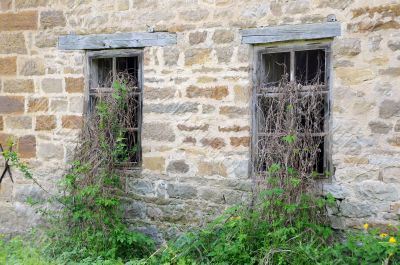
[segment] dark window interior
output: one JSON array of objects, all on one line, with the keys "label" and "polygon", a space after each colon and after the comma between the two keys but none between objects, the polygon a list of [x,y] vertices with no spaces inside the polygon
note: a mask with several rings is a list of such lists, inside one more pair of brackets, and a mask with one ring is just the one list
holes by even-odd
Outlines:
[{"label": "dark window interior", "polygon": [[264,66],[264,78],[262,81],[262,83],[268,86],[276,85],[285,75],[289,73],[290,67],[290,52],[285,52],[283,53],[272,53],[262,54],[263,58],[262,58]]},{"label": "dark window interior", "polygon": [[295,70],[296,82],[297,82],[303,85],[307,85],[311,84],[320,83],[318,84],[324,83],[325,77],[325,54],[324,50],[307,50],[303,51],[295,51]]}]

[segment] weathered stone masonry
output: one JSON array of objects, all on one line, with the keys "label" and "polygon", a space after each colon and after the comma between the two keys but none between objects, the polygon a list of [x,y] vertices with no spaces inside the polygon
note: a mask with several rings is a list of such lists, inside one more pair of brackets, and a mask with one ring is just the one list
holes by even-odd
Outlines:
[{"label": "weathered stone masonry", "polygon": [[[157,228],[172,233],[194,224],[201,224],[227,205],[246,200],[251,189],[251,182],[248,177],[248,163],[250,152],[252,64],[252,46],[241,43],[240,29],[277,25],[325,22],[327,14],[335,14],[342,27],[342,36],[335,38],[332,45],[333,161],[336,170],[328,189],[341,199],[339,210],[334,212],[332,218],[335,227],[356,226],[366,221],[379,224],[396,222],[400,213],[400,73],[400,4],[395,1],[349,0],[245,1],[223,0],[125,0],[105,1],[83,0],[2,0],[0,7],[0,143],[9,137],[15,137],[20,155],[32,166],[39,181],[50,190],[54,190],[54,183],[70,158],[83,110],[85,87],[85,51],[64,51],[57,48],[58,36],[69,34],[110,34],[118,32],[147,32],[148,25],[156,30],[177,33],[177,44],[163,47],[144,47],[143,169],[141,175],[133,174],[126,183],[127,197],[126,217],[130,220],[138,220],[154,232]],[[38,221],[33,209],[25,203],[28,197],[41,198],[44,194],[28,181],[17,175],[14,185],[7,179],[0,187],[0,233],[22,232]]]}]

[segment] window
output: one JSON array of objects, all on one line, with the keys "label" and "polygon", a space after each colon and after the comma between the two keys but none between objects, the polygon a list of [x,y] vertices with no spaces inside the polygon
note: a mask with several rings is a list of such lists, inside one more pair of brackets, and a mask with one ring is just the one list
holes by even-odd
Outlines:
[{"label": "window", "polygon": [[[292,103],[281,104],[287,100],[289,90],[282,89],[282,80],[286,80],[296,90],[294,98],[290,99],[296,106],[296,116],[291,118],[291,128],[295,131],[296,137],[303,137],[316,145],[314,157],[304,158],[310,154],[304,152],[296,158],[300,164],[302,160],[312,159],[312,171],[321,175],[331,171],[329,129],[330,122],[329,83],[330,44],[311,44],[302,46],[286,47],[255,47],[255,56],[256,60],[254,76],[255,84],[253,90],[253,114],[253,150],[252,155],[253,167],[256,174],[266,170],[268,162],[273,161],[274,153],[279,152],[272,143],[281,141],[285,134],[281,129],[287,125],[281,125],[285,120],[285,113]],[[269,156],[269,160],[264,158]]]},{"label": "window", "polygon": [[122,73],[129,76],[135,83],[135,89],[129,92],[129,102],[132,102],[131,106],[132,116],[131,126],[127,128],[125,138],[129,153],[129,161],[127,166],[139,166],[141,162],[141,132],[142,110],[142,55],[141,51],[135,50],[115,50],[111,51],[94,51],[88,53],[89,77],[88,82],[89,92],[87,102],[87,113],[92,110],[99,96],[109,96],[113,91],[112,84],[118,74]]}]

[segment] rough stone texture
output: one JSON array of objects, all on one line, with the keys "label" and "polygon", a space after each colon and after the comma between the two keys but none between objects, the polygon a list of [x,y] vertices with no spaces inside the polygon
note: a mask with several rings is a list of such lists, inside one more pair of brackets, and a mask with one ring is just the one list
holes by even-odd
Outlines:
[{"label": "rough stone texture", "polygon": [[52,130],[56,128],[56,117],[53,115],[42,115],[36,117],[36,123],[35,130],[37,131],[41,131]]},{"label": "rough stone texture", "polygon": [[143,124],[142,137],[145,139],[153,140],[158,141],[166,141],[171,142],[175,141],[175,134],[171,126],[167,123],[145,123]]},{"label": "rough stone texture", "polygon": [[64,16],[63,11],[55,11],[51,10],[53,11],[45,11],[40,13],[40,26],[41,28],[46,29],[57,27],[62,27],[66,25],[66,20]]},{"label": "rough stone texture", "polygon": [[234,37],[234,33],[230,30],[216,30],[213,35],[212,40],[213,38],[214,43],[218,44],[229,43],[233,41]]},{"label": "rough stone texture", "polygon": [[65,79],[65,83],[66,87],[65,88],[66,92],[71,93],[83,93],[84,87],[84,79],[82,78],[67,78]]},{"label": "rough stone texture", "polygon": [[197,113],[198,111],[198,103],[184,102],[180,103],[160,104],[145,104],[144,107],[144,112],[147,113],[157,113],[164,114],[162,113],[169,114],[174,114],[193,113]]},{"label": "rough stone texture", "polygon": [[391,124],[387,124],[383,122],[377,121],[373,121],[369,123],[369,127],[370,127],[372,133],[382,134],[386,134],[392,129],[392,125]]},{"label": "rough stone texture", "polygon": [[189,34],[189,43],[190,45],[194,45],[199,44],[205,42],[205,41],[207,37],[207,31],[199,31],[197,32],[193,32]]},{"label": "rough stone texture", "polygon": [[[142,168],[127,181],[126,211],[129,222],[140,216],[143,225],[142,230],[162,239],[193,226],[199,226],[231,204],[249,199],[247,192],[251,192],[251,180],[249,176],[253,78],[253,46],[241,43],[240,29],[281,25],[325,22],[327,14],[335,14],[342,27],[342,34],[332,41],[332,71],[330,76],[332,105],[332,162],[336,170],[330,184],[335,197],[340,198],[341,206],[332,211],[333,227],[356,226],[364,222],[379,223],[398,223],[400,199],[392,194],[398,194],[399,184],[400,113],[398,85],[400,81],[399,53],[400,4],[390,1],[333,0],[267,1],[254,0],[182,1],[158,1],[128,0],[103,1],[2,0],[0,6],[0,142],[11,136],[21,143],[31,142],[22,153],[46,186],[52,187],[72,153],[75,138],[85,107],[85,75],[87,68],[84,51],[62,51],[57,48],[58,36],[66,34],[111,34],[117,32],[146,32],[146,24],[157,30],[177,33],[177,44],[163,47],[145,47],[143,54],[143,125],[141,138],[143,162]],[[39,196],[40,191],[18,179],[14,184],[2,185],[0,193],[0,233],[25,231],[39,221],[33,210],[23,201],[28,195]],[[15,120],[17,127],[26,129],[8,128]]]},{"label": "rough stone texture", "polygon": [[21,79],[17,79],[15,80],[5,80],[4,83],[4,87],[3,91],[7,93],[30,93],[34,92],[34,84],[33,80],[27,79],[25,80]]},{"label": "rough stone texture", "polygon": [[41,85],[42,91],[45,93],[61,93],[63,92],[62,81],[61,79],[45,78],[47,79],[43,79]]},{"label": "rough stone texture", "polygon": [[201,97],[210,98],[218,100],[220,100],[224,98],[229,95],[228,89],[226,86],[222,86],[212,87],[202,88],[194,86],[191,86],[187,88],[186,93],[187,97],[192,98]]},{"label": "rough stone texture", "polygon": [[0,33],[0,54],[10,54],[14,53],[21,54],[26,54],[27,52],[26,46],[25,43],[25,38],[23,34],[24,33]]},{"label": "rough stone texture", "polygon": [[169,162],[169,163],[167,167],[167,172],[175,173],[178,174],[183,173],[187,173],[189,170],[190,169],[188,164],[183,160],[177,160]]},{"label": "rough stone texture", "polygon": [[19,63],[19,74],[22,75],[27,76],[44,75],[45,73],[44,61],[43,58],[38,57],[38,58],[29,57],[27,58],[23,58]]},{"label": "rough stone texture", "polygon": [[13,56],[14,57],[10,57],[0,58],[0,75],[15,75],[17,70],[17,66],[16,61],[17,57]]},{"label": "rough stone texture", "polygon": [[205,138],[201,139],[201,144],[202,142],[203,146],[209,146],[215,149],[220,149],[226,145],[224,139],[222,138],[216,137],[218,138]]},{"label": "rough stone texture", "polygon": [[186,51],[185,52],[185,65],[189,66],[192,65],[199,64],[203,64],[209,61],[211,53],[211,49],[208,49],[200,48],[198,49],[190,49]]},{"label": "rough stone texture", "polygon": [[175,48],[167,48],[165,49],[164,50],[164,59],[165,65],[170,66],[177,65],[177,60],[178,62],[180,52],[179,49]]},{"label": "rough stone texture", "polygon": [[20,157],[25,159],[30,158],[35,158],[36,156],[36,137],[33,135],[25,135],[27,136],[20,137],[18,140],[18,153]]},{"label": "rough stone texture", "polygon": [[361,40],[356,38],[351,38],[353,39],[341,39],[336,45],[336,50],[337,54],[342,55],[346,55],[353,56],[359,54],[361,51]]},{"label": "rough stone texture", "polygon": [[153,171],[157,171],[161,172],[165,170],[165,158],[163,157],[144,157],[143,160],[143,168],[146,169]]},{"label": "rough stone texture", "polygon": [[38,158],[39,158],[45,161],[54,160],[60,160],[62,161],[64,157],[64,149],[59,145],[51,143],[39,143],[37,147],[38,148],[37,153]]},{"label": "rough stone texture", "polygon": [[24,101],[25,101],[24,97],[18,96],[0,96],[0,114],[14,114],[23,113],[24,111]]},{"label": "rough stone texture", "polygon": [[10,31],[29,30],[33,30],[37,29],[37,11],[22,11],[24,12],[12,13],[6,13],[0,14],[0,31]]},{"label": "rough stone texture", "polygon": [[72,129],[78,129],[82,128],[83,120],[82,116],[68,115],[62,117],[62,126],[63,128]]},{"label": "rough stone texture", "polygon": [[379,117],[382,118],[386,119],[391,117],[396,116],[400,114],[400,103],[392,100],[384,100],[381,104],[379,108]]},{"label": "rough stone texture", "polygon": [[48,111],[49,102],[48,98],[30,98],[28,102],[28,112],[44,112]]},{"label": "rough stone texture", "polygon": [[32,127],[32,117],[26,116],[10,116],[5,118],[5,122],[6,126],[9,130],[18,129],[31,129]]}]

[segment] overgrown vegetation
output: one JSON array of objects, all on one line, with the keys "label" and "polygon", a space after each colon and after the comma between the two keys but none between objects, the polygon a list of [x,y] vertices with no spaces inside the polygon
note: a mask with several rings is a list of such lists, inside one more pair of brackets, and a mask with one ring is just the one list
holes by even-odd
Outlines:
[{"label": "overgrown vegetation", "polygon": [[[322,196],[315,186],[316,168],[315,158],[320,150],[320,140],[315,140],[311,134],[320,123],[311,113],[319,110],[322,106],[312,88],[306,94],[307,98],[300,99],[299,94],[305,91],[300,85],[284,83],[280,85],[285,92],[275,102],[273,111],[279,115],[265,115],[263,133],[279,132],[260,144],[261,158],[256,161],[256,190],[252,204],[233,207],[217,218],[205,228],[187,233],[155,250],[153,242],[142,234],[129,230],[124,223],[120,197],[122,189],[120,166],[131,154],[132,150],[127,150],[125,137],[130,115],[128,94],[133,84],[123,78],[114,83],[114,94],[99,99],[95,109],[85,124],[74,164],[62,180],[63,194],[56,197],[56,202],[61,205],[60,209],[47,212],[50,222],[46,237],[34,246],[18,238],[10,240],[0,239],[0,264],[167,264],[173,265],[198,264],[400,264],[399,244],[395,241],[400,237],[399,230],[391,226],[381,230],[369,228],[367,223],[361,231],[351,231],[343,236],[337,236],[330,227],[326,214],[326,208],[336,203],[331,195]],[[15,152],[6,151],[2,154],[11,160],[29,179],[34,179],[29,169],[18,157]],[[272,149],[280,151],[273,153],[267,151]]]}]

